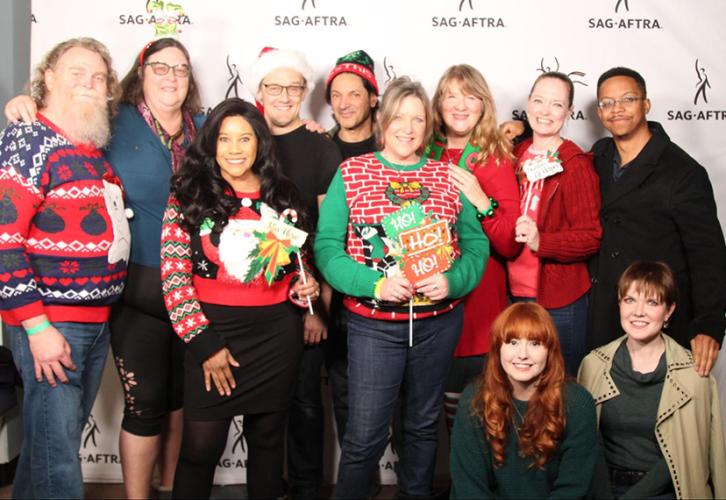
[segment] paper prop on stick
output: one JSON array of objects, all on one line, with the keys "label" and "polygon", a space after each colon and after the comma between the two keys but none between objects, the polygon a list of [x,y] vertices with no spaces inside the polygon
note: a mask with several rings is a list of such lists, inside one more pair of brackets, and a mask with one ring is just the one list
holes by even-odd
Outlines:
[{"label": "paper prop on stick", "polygon": [[406,250],[401,267],[404,275],[411,283],[417,283],[428,277],[448,270],[451,265],[450,245],[451,237],[448,225],[445,221],[437,221],[403,232],[399,234],[399,241]]},{"label": "paper prop on stick", "polygon": [[260,243],[253,249],[250,255],[252,261],[247,276],[252,280],[263,268],[265,278],[268,284],[271,285],[280,269],[291,262],[291,254],[299,252],[307,237],[307,233],[293,226],[287,219],[286,215],[279,216],[275,211],[265,205],[261,205],[261,218],[254,233]]},{"label": "paper prop on stick", "polygon": [[544,155],[540,155],[525,162],[523,169],[529,182],[532,183],[551,176],[564,170],[561,163],[558,152],[553,153],[549,151]]},{"label": "paper prop on stick", "polygon": [[529,207],[533,186],[535,182],[549,177],[563,171],[562,162],[559,157],[559,152],[553,152],[547,151],[546,155],[540,155],[534,158],[527,159],[522,167],[529,182],[524,206],[526,215]]},{"label": "paper prop on stick", "polygon": [[400,262],[400,267],[403,274],[411,283],[417,283],[428,277],[448,270],[451,266],[453,250],[451,246],[451,236],[447,222],[436,220],[429,216],[425,215],[420,205],[416,204],[411,204],[405,208],[400,209],[383,219],[382,224],[388,237],[399,242],[403,250]]}]

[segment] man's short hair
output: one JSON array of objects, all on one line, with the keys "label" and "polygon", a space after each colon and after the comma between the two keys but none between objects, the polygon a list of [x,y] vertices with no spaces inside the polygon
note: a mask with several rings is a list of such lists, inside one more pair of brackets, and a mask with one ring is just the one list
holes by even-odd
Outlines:
[{"label": "man's short hair", "polygon": [[646,83],[641,74],[634,70],[626,67],[615,67],[606,71],[598,78],[597,87],[598,94],[602,84],[607,80],[614,77],[621,76],[632,78],[638,85],[642,93],[643,98],[647,97]]},{"label": "man's short hair", "polygon": [[47,105],[48,90],[45,83],[45,72],[49,69],[54,70],[60,58],[69,50],[76,47],[80,47],[96,53],[101,57],[107,68],[107,95],[110,113],[114,112],[120,96],[120,87],[117,75],[112,65],[112,60],[109,52],[105,45],[93,38],[87,37],[80,37],[67,40],[58,44],[49,51],[35,68],[30,85],[31,96],[41,109]]}]

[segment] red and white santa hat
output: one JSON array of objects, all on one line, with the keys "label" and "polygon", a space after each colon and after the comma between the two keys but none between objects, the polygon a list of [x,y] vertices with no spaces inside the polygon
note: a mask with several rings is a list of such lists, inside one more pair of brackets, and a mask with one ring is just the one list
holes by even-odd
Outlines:
[{"label": "red and white santa hat", "polygon": [[289,68],[301,74],[305,80],[308,92],[312,92],[315,85],[313,71],[303,54],[297,51],[288,49],[280,49],[272,47],[265,47],[261,51],[258,57],[252,65],[250,71],[250,75],[248,79],[248,88],[253,96],[256,96],[260,85],[265,76],[274,70],[280,68]]}]

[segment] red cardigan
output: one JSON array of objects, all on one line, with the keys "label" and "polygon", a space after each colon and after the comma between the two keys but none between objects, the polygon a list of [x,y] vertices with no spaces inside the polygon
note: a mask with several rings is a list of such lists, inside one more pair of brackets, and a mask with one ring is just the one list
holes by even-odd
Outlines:
[{"label": "red cardigan", "polygon": [[519,214],[519,195],[517,182],[512,161],[506,158],[501,159],[498,166],[495,158],[490,155],[485,164],[474,167],[473,172],[486,194],[500,203],[492,218],[487,217],[482,220],[482,228],[490,242],[490,255],[482,278],[479,284],[464,300],[464,324],[461,336],[455,352],[456,357],[480,355],[487,353],[490,348],[490,328],[494,318],[508,306],[506,287],[506,260],[515,257],[521,249],[521,244],[514,242],[514,227]]},{"label": "red cardigan", "polygon": [[[540,235],[539,249],[535,254],[541,261],[536,301],[546,308],[559,308],[571,304],[589,290],[590,284],[587,262],[599,249],[602,233],[599,217],[601,202],[598,178],[593,167],[592,154],[583,152],[574,142],[566,140],[557,148],[564,171],[545,179],[537,224]],[[533,142],[529,139],[517,145],[514,150],[515,156],[520,159]]]}]

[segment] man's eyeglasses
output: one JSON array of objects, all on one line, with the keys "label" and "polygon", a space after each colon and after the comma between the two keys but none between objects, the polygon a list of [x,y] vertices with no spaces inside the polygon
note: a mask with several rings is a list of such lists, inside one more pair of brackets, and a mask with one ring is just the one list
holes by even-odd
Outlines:
[{"label": "man's eyeglasses", "polygon": [[616,104],[620,105],[624,107],[630,107],[638,101],[643,100],[645,98],[637,96],[628,95],[618,99],[606,98],[600,100],[597,104],[600,109],[604,111],[608,111],[612,109]]},{"label": "man's eyeglasses", "polygon": [[150,66],[152,70],[155,75],[162,76],[168,74],[169,70],[173,70],[174,75],[179,78],[187,78],[190,74],[190,67],[186,64],[179,64],[172,66],[166,63],[158,61],[153,62],[148,62],[143,65],[146,66]]},{"label": "man's eyeglasses", "polygon": [[264,88],[266,89],[267,93],[273,96],[281,95],[282,91],[285,90],[288,96],[293,97],[300,97],[305,89],[305,85],[291,85],[285,86],[277,84],[263,84]]}]

